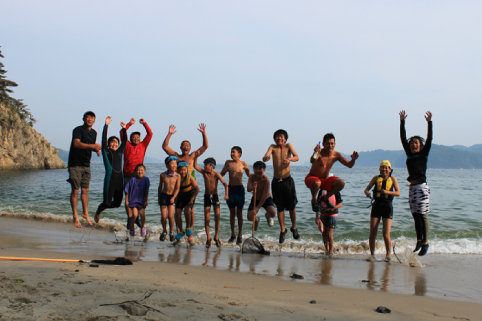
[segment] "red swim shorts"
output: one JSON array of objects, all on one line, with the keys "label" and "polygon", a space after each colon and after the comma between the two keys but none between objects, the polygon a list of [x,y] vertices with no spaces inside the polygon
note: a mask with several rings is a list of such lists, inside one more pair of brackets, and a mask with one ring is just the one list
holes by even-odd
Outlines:
[{"label": "red swim shorts", "polygon": [[305,178],[305,184],[309,189],[315,182],[319,182],[321,183],[320,188],[320,190],[324,190],[328,191],[332,189],[333,182],[337,179],[339,178],[334,176],[333,176],[325,178],[321,178],[314,176],[309,173],[308,174]]}]

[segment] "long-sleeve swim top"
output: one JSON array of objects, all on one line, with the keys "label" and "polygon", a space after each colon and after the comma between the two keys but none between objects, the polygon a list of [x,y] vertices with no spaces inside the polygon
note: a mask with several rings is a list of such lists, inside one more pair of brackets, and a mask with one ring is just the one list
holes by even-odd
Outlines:
[{"label": "long-sleeve swim top", "polygon": [[[146,122],[144,122],[143,125],[145,128],[147,133],[143,141],[134,147],[128,140],[124,152],[124,168],[123,170],[124,176],[128,175],[134,172],[136,166],[143,163],[146,151],[147,148],[151,140],[153,135],[152,131]],[[130,122],[126,126],[126,130],[131,126]],[[121,140],[123,135],[121,130]]]},{"label": "long-sleeve swim top", "polygon": [[412,153],[408,142],[406,136],[405,126],[405,122],[403,119],[400,123],[400,136],[403,147],[407,157],[406,163],[409,176],[407,179],[409,181],[418,181],[422,183],[426,183],[426,175],[428,156],[430,151],[432,140],[432,121],[428,121],[428,130],[427,137],[425,143],[423,147],[420,151],[416,153]]},{"label": "long-sleeve swim top", "polygon": [[[121,133],[122,142],[116,151],[111,150],[108,145],[108,126],[107,123],[104,127],[102,137],[102,149],[113,171],[117,173],[122,173],[122,157],[126,146],[127,140],[127,136],[126,129],[122,128]],[[106,166],[105,162],[104,158],[104,165]]]}]

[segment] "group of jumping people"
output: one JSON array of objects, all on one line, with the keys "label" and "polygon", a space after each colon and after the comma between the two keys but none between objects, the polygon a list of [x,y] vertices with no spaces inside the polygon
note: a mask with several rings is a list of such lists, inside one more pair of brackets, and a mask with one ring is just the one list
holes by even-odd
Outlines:
[{"label": "group of jumping people", "polygon": [[[296,210],[297,200],[295,184],[290,172],[290,163],[298,161],[299,157],[293,145],[287,142],[289,134],[281,128],[273,134],[274,144],[270,145],[262,160],[253,163],[253,174],[245,161],[241,161],[242,147],[234,146],[231,150],[231,159],[227,160],[219,173],[215,171],[216,161],[213,157],[205,158],[202,169],[198,164],[198,158],[209,148],[205,124],[200,124],[198,130],[202,133],[203,145],[192,153],[190,141],[182,141],[180,154],[169,147],[169,142],[177,127],[171,125],[162,146],[168,155],[165,160],[166,171],[161,173],[158,191],[158,203],[160,207],[162,230],[160,241],[170,240],[175,246],[186,236],[189,243],[193,243],[194,212],[193,207],[199,188],[196,179],[196,171],[203,175],[205,187],[204,202],[204,212],[207,249],[214,242],[218,248],[222,246],[219,239],[220,217],[220,200],[217,189],[218,182],[222,183],[225,189],[224,199],[229,207],[231,234],[228,243],[242,244],[243,210],[245,199],[245,190],[242,180],[244,174],[248,177],[247,192],[254,192],[247,213],[248,221],[255,221],[255,229],[259,224],[259,210],[263,207],[266,211],[265,216],[270,227],[274,225],[274,217],[278,217],[280,228],[279,243],[283,244],[288,231],[285,225],[285,211],[289,212],[291,224],[290,230],[294,239],[301,239],[296,224]],[[72,189],[70,198],[75,227],[82,227],[77,212],[78,193],[80,188],[83,208],[82,217],[91,225],[88,209],[88,194],[91,174],[90,163],[92,151],[103,156],[105,171],[103,201],[98,207],[94,219],[98,224],[102,210],[120,207],[125,193],[125,207],[127,215],[127,227],[131,236],[135,236],[135,225],[139,226],[141,236],[146,236],[145,209],[148,205],[150,181],[146,174],[146,168],[143,164],[146,151],[153,134],[145,119],[139,119],[146,131],[146,137],[141,141],[141,132],[132,132],[127,140],[127,131],[136,121],[132,118],[128,124],[121,122],[120,140],[116,135],[108,138],[108,127],[112,120],[110,116],[106,118],[102,136],[102,145],[96,144],[97,133],[93,128],[96,115],[90,110],[83,115],[84,124],[74,128],[68,163],[69,179]],[[344,187],[345,181],[329,173],[337,161],[349,168],[353,167],[359,155],[353,151],[350,161],[335,149],[335,136],[329,132],[315,148],[310,160],[311,168],[304,181],[312,196],[311,204],[317,226],[323,234],[326,254],[333,255],[333,230],[337,224],[338,209],[343,205],[340,192]],[[430,189],[426,181],[427,161],[432,139],[432,114],[428,111],[425,116],[428,123],[428,132],[426,142],[421,136],[413,136],[407,140],[405,130],[406,112],[400,111],[400,134],[402,145],[407,156],[408,181],[410,182],[409,201],[417,236],[415,251],[420,251],[418,255],[426,255],[428,248],[429,222],[428,218]],[[375,243],[379,222],[383,220],[383,236],[387,252],[385,260],[390,261],[391,257],[390,231],[393,214],[392,198],[401,195],[397,179],[391,175],[392,169],[389,160],[383,160],[379,166],[380,175],[373,177],[363,193],[372,199],[370,230],[370,260],[374,260]],[[212,240],[210,232],[210,207],[214,207],[215,232]],[[266,163],[272,159],[273,177],[271,181],[265,174]],[[228,172],[228,184],[223,178]],[[185,229],[182,220],[183,211],[185,219]],[[236,219],[238,227],[236,234]]]}]

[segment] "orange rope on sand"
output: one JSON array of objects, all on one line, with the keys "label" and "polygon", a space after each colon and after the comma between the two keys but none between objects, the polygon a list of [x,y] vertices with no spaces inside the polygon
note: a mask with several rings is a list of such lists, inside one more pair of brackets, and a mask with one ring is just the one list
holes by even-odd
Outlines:
[{"label": "orange rope on sand", "polygon": [[79,260],[74,260],[56,259],[51,259],[35,258],[31,258],[13,257],[0,257],[0,259],[7,260],[12,260],[31,261],[38,261],[57,262],[79,262]]}]

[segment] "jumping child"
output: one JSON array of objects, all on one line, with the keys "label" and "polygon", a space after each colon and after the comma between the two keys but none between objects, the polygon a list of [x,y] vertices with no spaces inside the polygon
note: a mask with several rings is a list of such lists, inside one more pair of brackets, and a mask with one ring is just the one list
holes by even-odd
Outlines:
[{"label": "jumping child", "polygon": [[163,227],[163,231],[160,236],[160,241],[164,241],[166,239],[167,231],[167,219],[169,219],[169,238],[170,242],[174,241],[175,237],[173,233],[174,223],[174,215],[176,198],[179,192],[180,182],[180,175],[176,173],[177,165],[177,156],[169,156],[164,160],[167,168],[166,172],[161,173],[160,178],[160,183],[158,189],[158,202],[160,206],[161,214],[161,223]]},{"label": "jumping child", "polygon": [[134,225],[137,218],[139,215],[141,218],[141,235],[143,238],[146,234],[145,219],[145,209],[148,205],[148,196],[150,184],[150,181],[148,177],[144,176],[146,172],[146,167],[142,164],[138,164],[135,169],[136,177],[131,178],[131,179],[127,184],[125,188],[126,197],[125,202],[126,207],[128,210],[128,216],[131,217],[130,221],[129,232],[131,236],[135,236],[135,232]]},{"label": "jumping child", "polygon": [[[195,180],[188,171],[188,164],[185,160],[178,163],[178,171],[180,178],[179,193],[176,202],[176,211],[175,216],[178,233],[175,238],[173,245],[179,244],[182,238],[187,234],[189,244],[193,245],[192,226],[191,222],[192,218],[192,209],[194,205],[194,201],[199,191],[199,188]],[[186,231],[183,230],[182,225],[182,210],[184,209],[186,224]]]},{"label": "jumping child", "polygon": [[273,156],[273,178],[271,184],[271,188],[273,199],[277,209],[280,228],[279,244],[284,243],[287,230],[285,227],[285,210],[289,211],[290,219],[292,225],[290,229],[295,240],[300,238],[296,225],[296,204],[298,203],[294,181],[290,173],[290,164],[299,160],[299,156],[291,143],[287,143],[288,137],[288,133],[282,129],[278,129],[273,135],[275,144],[271,144],[263,158],[263,162],[268,162]]},{"label": "jumping child", "polygon": [[406,114],[403,110],[399,113],[400,117],[400,133],[401,141],[407,157],[406,163],[409,176],[407,179],[410,183],[409,192],[409,203],[412,215],[414,219],[417,238],[416,248],[414,252],[420,251],[418,256],[423,256],[427,253],[429,248],[428,239],[430,227],[428,216],[430,209],[429,205],[430,195],[430,188],[426,181],[426,177],[427,163],[432,141],[432,113],[428,110],[425,116],[428,126],[428,132],[426,142],[421,136],[413,136],[407,140],[406,136],[405,125]]},{"label": "jumping child", "polygon": [[[325,249],[325,255],[333,256],[334,252],[334,242],[333,231],[337,225],[338,209],[342,207],[342,201],[340,192],[338,192],[330,197],[329,200],[334,206],[333,208],[323,208],[320,214],[316,213],[317,224],[320,224],[322,227],[323,232],[322,232]],[[318,197],[319,201],[326,193],[326,191],[320,190]]]},{"label": "jumping child", "polygon": [[[247,192],[253,192],[256,188],[256,203],[254,203],[254,196],[251,200],[248,210],[247,217],[249,221],[252,221],[254,216],[258,213],[262,206],[266,211],[265,216],[267,220],[268,226],[272,227],[275,224],[273,219],[276,215],[276,212],[273,200],[271,196],[270,189],[270,181],[268,177],[264,175],[266,168],[265,162],[260,161],[254,162],[253,168],[254,174],[250,175],[247,185]],[[255,229],[257,231],[259,223],[260,219],[259,216],[256,216]]]},{"label": "jumping child", "polygon": [[[231,156],[232,160],[227,160],[220,174],[223,176],[229,171],[229,198],[226,202],[230,211],[230,218],[231,236],[227,243],[232,243],[236,240],[237,245],[242,245],[242,235],[243,217],[242,212],[245,200],[245,189],[242,180],[243,170],[249,178],[250,174],[249,168],[246,162],[240,160],[242,153],[242,149],[238,146],[234,146],[231,150]],[[235,236],[235,222],[237,216],[238,222],[238,237]]]},{"label": "jumping child", "polygon": [[220,219],[220,203],[217,188],[219,180],[224,185],[225,189],[225,194],[224,199],[229,200],[229,190],[228,186],[220,174],[214,171],[216,164],[215,159],[210,157],[204,160],[204,170],[199,167],[197,163],[197,160],[200,153],[196,153],[194,160],[194,168],[203,175],[205,186],[204,205],[205,228],[207,237],[206,244],[206,249],[210,249],[212,240],[210,236],[210,214],[211,206],[214,206],[215,222],[215,230],[214,241],[218,249],[220,249],[222,245],[219,239]]},{"label": "jumping child", "polygon": [[376,261],[374,256],[375,252],[376,240],[380,219],[383,219],[383,234],[386,250],[386,255],[385,262],[391,262],[391,243],[390,232],[393,215],[393,210],[392,201],[395,196],[400,196],[400,191],[397,179],[392,176],[392,170],[390,162],[387,159],[381,162],[379,167],[380,175],[374,176],[365,189],[364,192],[367,197],[370,197],[370,190],[374,185],[373,194],[374,203],[373,201],[371,212],[369,245],[371,256],[367,259],[370,261]]}]

